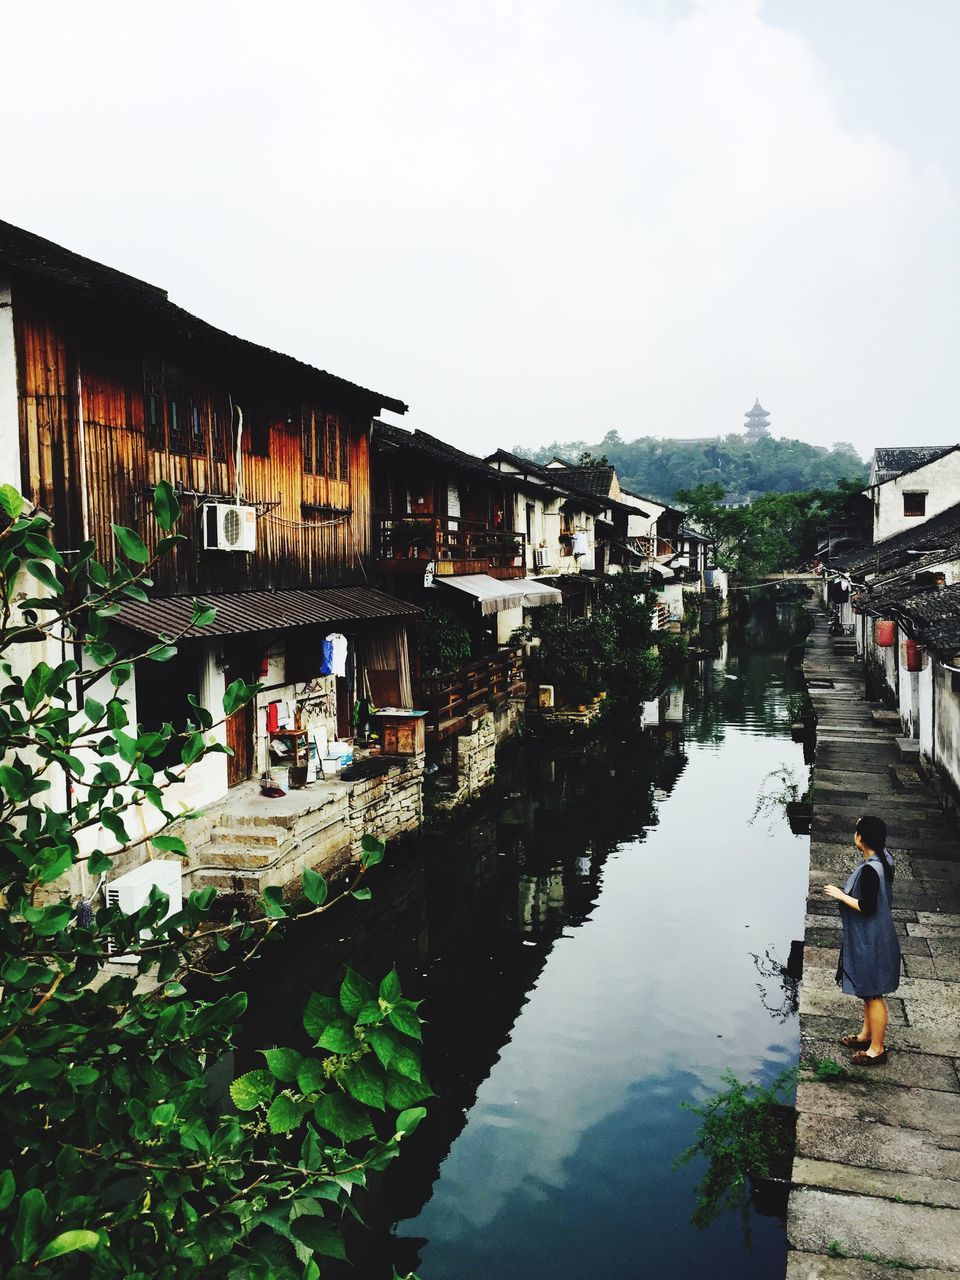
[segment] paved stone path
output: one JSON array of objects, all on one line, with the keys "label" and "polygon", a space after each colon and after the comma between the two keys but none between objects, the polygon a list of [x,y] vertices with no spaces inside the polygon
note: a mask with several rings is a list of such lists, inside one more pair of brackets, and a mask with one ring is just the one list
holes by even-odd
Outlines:
[{"label": "paved stone path", "polygon": [[805,654],[804,671],[818,715],[808,906],[800,1010],[801,1060],[830,1058],[846,1064],[850,1051],[837,1044],[839,1035],[859,1029],[861,1004],[840,992],[834,980],[840,934],[837,906],[820,892],[828,881],[842,885],[859,858],[851,839],[857,817],[868,811],[884,818],[897,862],[893,909],[903,953],[903,975],[898,992],[890,998],[889,1065],[860,1073],[866,1078],[820,1084],[802,1076],[797,1098],[797,1138],[788,1216],[788,1280],[891,1280],[896,1274],[910,1274],[918,1280],[956,1280],[960,1267],[960,837],[914,766],[901,763],[893,738],[900,728],[864,699],[863,671],[847,642],[828,637],[826,619],[819,614]]}]

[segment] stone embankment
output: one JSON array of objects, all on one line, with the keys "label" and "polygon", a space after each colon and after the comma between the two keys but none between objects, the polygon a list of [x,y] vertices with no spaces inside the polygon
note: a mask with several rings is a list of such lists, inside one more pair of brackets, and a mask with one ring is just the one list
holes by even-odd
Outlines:
[{"label": "stone embankment", "polygon": [[902,1267],[920,1280],[955,1280],[960,1269],[960,848],[956,825],[948,819],[914,765],[903,762],[894,740],[898,729],[877,705],[865,702],[863,672],[849,641],[828,637],[826,620],[820,615],[807,645],[804,671],[818,717],[810,859],[810,882],[800,1014],[802,1060],[830,1058],[846,1064],[850,1051],[837,1044],[840,1035],[860,1028],[860,1003],[838,991],[834,979],[840,933],[837,905],[821,894],[826,882],[843,883],[858,859],[851,837],[857,818],[866,811],[885,818],[897,864],[893,912],[904,956],[900,989],[890,998],[889,1063],[832,1083],[802,1081],[798,1088],[796,1146],[787,1224],[789,1246],[787,1280],[887,1280]]}]

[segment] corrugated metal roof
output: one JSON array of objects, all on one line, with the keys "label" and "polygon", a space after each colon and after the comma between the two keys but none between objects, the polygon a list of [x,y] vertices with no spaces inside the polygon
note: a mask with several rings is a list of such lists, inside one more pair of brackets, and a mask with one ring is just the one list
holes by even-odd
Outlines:
[{"label": "corrugated metal roof", "polygon": [[[185,597],[152,598],[148,603],[126,602],[116,620],[126,627],[150,636],[183,634],[186,639],[277,630],[307,625],[341,624],[422,615],[421,607],[372,588],[358,586],[332,589],[268,591]],[[207,626],[200,628],[190,626],[195,604],[216,610],[216,618]]]}]

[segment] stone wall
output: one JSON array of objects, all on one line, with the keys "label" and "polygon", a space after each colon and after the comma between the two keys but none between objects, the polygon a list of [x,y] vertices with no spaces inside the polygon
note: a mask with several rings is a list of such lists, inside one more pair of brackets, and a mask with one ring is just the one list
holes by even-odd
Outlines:
[{"label": "stone wall", "polygon": [[[493,783],[496,771],[496,758],[498,749],[521,732],[525,718],[525,710],[522,701],[513,700],[495,710],[483,713],[477,720],[473,732],[461,734],[457,740],[458,762],[458,781],[456,787],[435,792],[430,801],[430,808],[435,812],[448,813],[474,798]],[[441,763],[444,770],[452,767],[453,741],[445,743]]]}]

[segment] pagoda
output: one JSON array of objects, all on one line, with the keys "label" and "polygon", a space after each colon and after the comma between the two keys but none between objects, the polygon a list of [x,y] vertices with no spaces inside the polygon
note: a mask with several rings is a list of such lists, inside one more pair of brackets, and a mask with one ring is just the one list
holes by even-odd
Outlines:
[{"label": "pagoda", "polygon": [[745,416],[745,436],[748,442],[756,443],[764,439],[770,438],[769,423],[769,413],[761,407],[759,399],[756,399],[754,406]]}]

